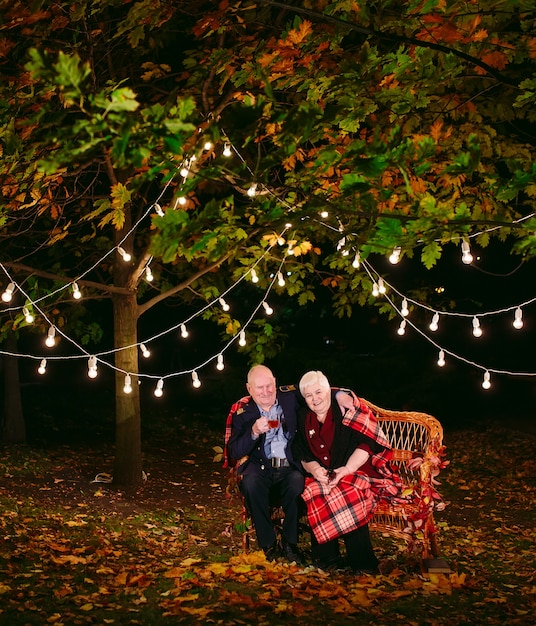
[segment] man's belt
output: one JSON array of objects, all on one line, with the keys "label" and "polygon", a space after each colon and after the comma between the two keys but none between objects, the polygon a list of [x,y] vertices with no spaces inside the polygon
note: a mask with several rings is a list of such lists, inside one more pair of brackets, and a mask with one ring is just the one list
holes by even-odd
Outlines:
[{"label": "man's belt", "polygon": [[290,465],[289,461],[285,458],[272,458],[270,459],[271,467],[274,468],[289,467]]}]

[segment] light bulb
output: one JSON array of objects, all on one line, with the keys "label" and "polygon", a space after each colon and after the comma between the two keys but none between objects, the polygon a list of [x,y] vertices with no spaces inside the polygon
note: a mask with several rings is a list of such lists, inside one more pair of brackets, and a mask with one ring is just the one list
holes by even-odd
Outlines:
[{"label": "light bulb", "polygon": [[96,378],[97,376],[97,361],[95,356],[91,356],[88,360],[88,377],[92,379]]},{"label": "light bulb", "polygon": [[279,271],[277,274],[278,280],[278,285],[281,287],[285,286],[285,281],[282,272]]},{"label": "light bulb", "polygon": [[406,322],[405,318],[404,320],[402,320],[398,329],[397,332],[401,336],[405,334]]},{"label": "light bulb", "polygon": [[240,346],[244,346],[246,345],[246,341],[245,332],[243,329],[239,334],[239,344]]},{"label": "light bulb", "polygon": [[401,315],[405,317],[409,315],[408,303],[406,298],[404,298],[402,302],[401,313]]},{"label": "light bulb", "polygon": [[226,157],[230,157],[232,154],[231,148],[229,143],[226,142],[224,145],[223,153],[221,154]]},{"label": "light bulb", "polygon": [[55,328],[51,325],[48,331],[47,337],[45,341],[45,345],[48,347],[53,347],[55,344]]},{"label": "light bulb", "polygon": [[473,327],[473,336],[478,337],[482,336],[482,330],[480,326],[480,323],[477,317],[475,316],[472,321]]},{"label": "light bulb", "polygon": [[273,314],[273,310],[270,306],[269,304],[264,301],[262,303],[263,308],[264,308],[267,315],[271,315]]},{"label": "light bulb", "polygon": [[75,282],[74,282],[72,287],[73,291],[73,298],[78,300],[79,299],[80,299],[82,295],[79,288],[78,284]]},{"label": "light bulb", "polygon": [[216,366],[217,370],[222,371],[224,368],[223,354],[219,354],[217,358],[217,364]]},{"label": "light bulb", "polygon": [[47,362],[46,359],[42,359],[38,368],[38,370],[37,370],[40,375],[44,375],[46,372],[46,366]]},{"label": "light bulb", "polygon": [[179,196],[177,200],[178,204],[179,204],[182,206],[184,206],[187,202],[187,198],[184,196]]},{"label": "light bulb", "polygon": [[230,310],[230,307],[223,298],[219,298],[219,302],[221,307],[222,307],[222,310],[227,312],[228,311]]},{"label": "light bulb", "polygon": [[257,283],[259,280],[258,276],[255,269],[251,269],[251,279],[253,283]]},{"label": "light bulb", "polygon": [[161,207],[158,203],[156,203],[154,205],[155,211],[159,217],[164,217],[164,212]]},{"label": "light bulb", "polygon": [[125,394],[130,394],[132,391],[131,376],[128,374],[126,374],[124,384],[123,390]]},{"label": "light bulb", "polygon": [[120,245],[117,249],[119,254],[120,254],[125,262],[129,262],[131,259],[132,258],[130,254],[125,251]]},{"label": "light bulb", "polygon": [[187,338],[189,334],[185,324],[181,324],[181,335],[183,338]]},{"label": "light bulb", "polygon": [[201,386],[201,382],[196,371],[193,371],[192,374],[192,383],[194,388],[198,388]]},{"label": "light bulb", "polygon": [[203,147],[205,151],[207,151],[211,150],[213,146],[212,142],[208,141],[206,141]]},{"label": "light bulb", "polygon": [[23,307],[22,311],[24,316],[25,316],[25,321],[29,324],[33,323],[34,319],[34,317],[31,313],[27,307]]},{"label": "light bulb", "polygon": [[185,179],[188,177],[189,173],[189,167],[187,166],[183,166],[180,171],[180,175]]},{"label": "light bulb", "polygon": [[140,344],[140,349],[144,357],[147,358],[149,357],[151,353],[143,343]]},{"label": "light bulb", "polygon": [[441,350],[440,349],[437,363],[439,367],[443,367],[445,364],[445,354],[443,350]]},{"label": "light bulb", "polygon": [[377,283],[375,282],[373,283],[372,294],[375,298],[376,297],[379,295],[379,288]]},{"label": "light bulb", "polygon": [[7,303],[11,301],[13,293],[15,289],[15,284],[14,282],[10,282],[7,286],[5,290],[2,295],[2,300]]},{"label": "light bulb", "polygon": [[250,197],[255,197],[257,192],[257,185],[256,183],[252,183],[250,187],[249,187],[247,191],[247,195]]},{"label": "light bulb", "polygon": [[154,278],[150,267],[148,265],[146,268],[146,279],[148,282],[152,282]]},{"label": "light bulb", "polygon": [[471,264],[473,260],[473,257],[470,250],[470,246],[467,240],[464,239],[461,244],[462,256],[462,262],[465,264]]},{"label": "light bulb", "polygon": [[386,288],[384,283],[383,278],[380,277],[378,281],[378,290],[380,294],[385,294],[386,292]]},{"label": "light bulb", "polygon": [[514,320],[513,325],[515,329],[520,329],[523,327],[522,312],[521,308],[518,307],[515,312],[515,316]]},{"label": "light bulb", "polygon": [[490,389],[491,385],[490,376],[489,370],[484,373],[483,383],[482,381],[482,387],[486,390]]},{"label": "light bulb", "polygon": [[336,248],[337,251],[339,251],[344,248],[344,247],[346,243],[346,239],[347,238],[343,237],[338,241]]},{"label": "light bulb", "polygon": [[399,247],[395,247],[391,254],[389,258],[390,263],[393,264],[397,264],[400,260],[401,252],[401,248]]},{"label": "light bulb", "polygon": [[353,259],[352,266],[356,269],[358,269],[360,266],[360,252],[358,251],[355,256],[354,261]]},{"label": "light bulb", "polygon": [[323,219],[327,218],[329,215],[328,211],[325,210],[321,212],[320,215]]},{"label": "light bulb", "polygon": [[155,398],[156,397],[162,397],[163,393],[163,387],[164,383],[163,379],[159,379],[157,383],[157,385],[154,391]]},{"label": "light bulb", "polygon": [[433,316],[431,322],[429,326],[429,329],[434,332],[438,330],[439,317],[439,313],[437,311]]}]

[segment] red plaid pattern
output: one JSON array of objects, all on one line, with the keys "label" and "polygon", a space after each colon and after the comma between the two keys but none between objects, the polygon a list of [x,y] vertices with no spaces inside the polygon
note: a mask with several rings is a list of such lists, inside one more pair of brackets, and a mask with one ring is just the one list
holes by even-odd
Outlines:
[{"label": "red plaid pattern", "polygon": [[230,463],[230,459],[228,451],[228,443],[231,436],[232,430],[232,425],[233,417],[235,413],[246,405],[252,397],[248,395],[243,397],[235,403],[232,406],[226,420],[224,437],[223,456],[223,467],[225,468],[229,467]]},{"label": "red plaid pattern", "polygon": [[356,474],[345,477],[328,493],[325,487],[311,477],[307,478],[305,488],[302,497],[306,504],[308,520],[315,537],[319,543],[324,543],[356,529],[369,521],[379,501],[397,496],[402,486],[400,477],[389,464],[392,452],[389,442],[371,411],[365,404],[361,404],[356,396],[352,394],[358,410],[353,414],[348,415],[343,418],[344,425],[357,430],[371,438],[385,448],[382,452],[372,455],[371,462],[374,468],[383,477],[379,478],[368,475],[360,469]]}]

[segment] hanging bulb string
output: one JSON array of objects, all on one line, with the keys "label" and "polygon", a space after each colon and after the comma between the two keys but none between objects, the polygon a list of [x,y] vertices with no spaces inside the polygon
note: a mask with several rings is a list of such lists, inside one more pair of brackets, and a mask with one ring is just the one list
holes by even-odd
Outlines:
[{"label": "hanging bulb string", "polygon": [[491,373],[513,376],[536,376],[536,372],[517,372],[506,370],[491,368],[466,358],[440,345],[417,326],[407,317],[403,316],[401,311],[396,305],[394,301],[385,293],[384,298],[398,314],[402,320],[420,335],[429,343],[434,346],[437,350],[441,350],[446,355],[448,355],[459,361],[483,371],[487,371]]},{"label": "hanging bulb string", "polygon": [[[420,308],[428,311],[432,313],[438,313],[443,317],[449,317],[472,318],[476,315],[479,318],[498,315],[514,311],[518,308],[523,308],[536,302],[536,296],[525,301],[499,309],[475,313],[470,313],[451,311],[440,311],[426,304],[411,298],[398,290],[383,277],[384,284],[393,292]],[[361,262],[365,270],[373,282],[377,282],[380,275],[367,260]]]}]

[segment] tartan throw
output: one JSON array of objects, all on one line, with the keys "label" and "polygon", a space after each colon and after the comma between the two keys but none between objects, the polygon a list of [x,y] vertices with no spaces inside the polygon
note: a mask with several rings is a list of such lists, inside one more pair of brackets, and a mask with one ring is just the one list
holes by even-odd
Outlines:
[{"label": "tartan throw", "polygon": [[329,493],[323,485],[311,477],[306,478],[305,487],[302,497],[306,504],[308,521],[318,543],[324,543],[356,529],[369,522],[380,500],[397,497],[403,484],[398,474],[394,471],[389,462],[392,456],[392,451],[389,442],[370,409],[353,395],[357,408],[356,412],[343,418],[343,424],[368,436],[384,447],[382,452],[372,455],[370,460],[375,470],[380,474],[381,478],[370,476],[363,471],[358,470],[356,474],[345,476]]},{"label": "tartan throw", "polygon": [[223,456],[223,469],[233,465],[236,463],[229,457],[228,446],[232,431],[232,423],[234,414],[247,405],[251,398],[249,395],[243,397],[232,405],[232,406],[226,420],[224,437]]}]

